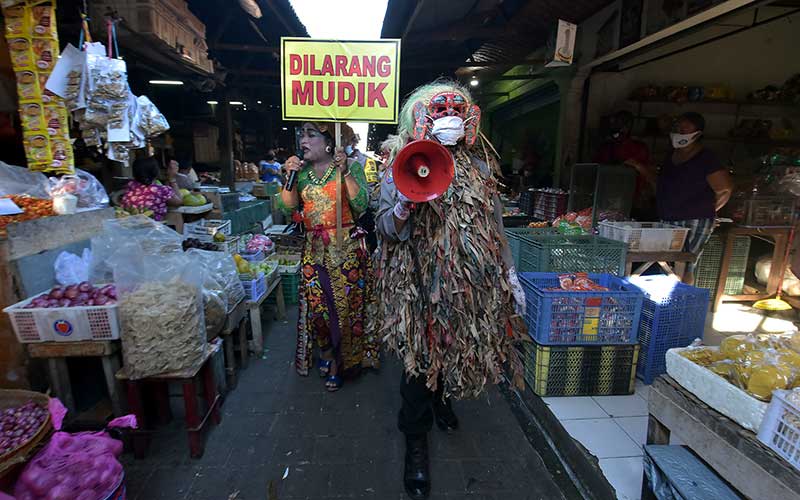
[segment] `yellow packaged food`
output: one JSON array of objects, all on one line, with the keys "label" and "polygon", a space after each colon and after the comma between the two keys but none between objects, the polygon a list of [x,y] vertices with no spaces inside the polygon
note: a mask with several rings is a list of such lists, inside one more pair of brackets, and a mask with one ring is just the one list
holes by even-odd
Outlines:
[{"label": "yellow packaged food", "polygon": [[25,11],[25,7],[22,5],[17,5],[3,9],[4,19],[5,17],[6,37],[21,36],[27,32]]},{"label": "yellow packaged food", "polygon": [[789,369],[785,366],[764,363],[753,367],[747,386],[747,391],[754,396],[762,400],[767,401],[771,399],[772,391],[778,389],[785,389],[788,387],[792,377]]},{"label": "yellow packaged food", "polygon": [[721,357],[719,350],[706,347],[693,347],[691,348],[680,351],[681,355],[692,362],[701,366],[707,366],[714,362],[719,360]]},{"label": "yellow packaged food", "polygon": [[710,364],[708,367],[709,370],[718,375],[728,380],[732,379],[732,371],[734,368],[734,363],[730,360],[721,360]]},{"label": "yellow packaged food", "polygon": [[30,70],[16,71],[16,77],[18,94],[19,100],[26,100],[37,101],[41,99],[41,93],[39,85],[39,81],[35,72]]},{"label": "yellow packaged food", "polygon": [[32,38],[31,45],[34,59],[34,63],[37,69],[41,71],[52,71],[53,68],[58,56],[58,44],[56,40],[49,38]]},{"label": "yellow packaged food", "polygon": [[56,24],[55,19],[55,5],[45,3],[31,7],[31,20],[32,32],[33,36],[57,38]]},{"label": "yellow packaged food", "polygon": [[71,148],[68,139],[56,137],[57,138],[51,138],[50,145],[52,157],[52,161],[51,165],[55,168],[59,168],[68,167],[67,163],[68,157],[68,152]]},{"label": "yellow packaged food", "polygon": [[748,352],[757,349],[758,345],[756,339],[751,335],[734,335],[724,338],[720,345],[720,352],[724,359],[738,359]]},{"label": "yellow packaged food", "polygon": [[33,68],[33,57],[31,47],[31,43],[29,39],[22,37],[17,38],[8,39],[9,52],[14,70],[29,69]]},{"label": "yellow packaged food", "polygon": [[69,133],[69,128],[68,115],[65,107],[60,103],[52,103],[54,104],[44,105],[46,125],[48,133],[51,137],[68,137]]},{"label": "yellow packaged food", "polygon": [[39,133],[26,133],[23,140],[26,153],[26,157],[30,168],[31,165],[44,163],[48,165],[51,160],[51,156],[48,139],[46,135]]},{"label": "yellow packaged food", "polygon": [[43,109],[42,105],[38,102],[20,102],[20,114],[24,132],[45,132],[45,125]]},{"label": "yellow packaged food", "polygon": [[790,349],[785,348],[781,348],[777,350],[778,358],[779,363],[783,363],[787,365],[792,369],[796,377],[800,372],[800,354]]}]

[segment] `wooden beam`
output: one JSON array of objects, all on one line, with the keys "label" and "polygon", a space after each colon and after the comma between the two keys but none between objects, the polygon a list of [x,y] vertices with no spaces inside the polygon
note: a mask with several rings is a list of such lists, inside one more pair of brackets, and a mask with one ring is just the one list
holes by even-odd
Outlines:
[{"label": "wooden beam", "polygon": [[264,53],[279,54],[280,48],[276,46],[265,46],[244,44],[222,43],[217,43],[211,46],[211,49],[217,51],[225,51],[257,53]]},{"label": "wooden beam", "polygon": [[292,25],[281,13],[273,0],[263,0],[275,16],[286,29],[289,35],[294,36],[299,36]]}]

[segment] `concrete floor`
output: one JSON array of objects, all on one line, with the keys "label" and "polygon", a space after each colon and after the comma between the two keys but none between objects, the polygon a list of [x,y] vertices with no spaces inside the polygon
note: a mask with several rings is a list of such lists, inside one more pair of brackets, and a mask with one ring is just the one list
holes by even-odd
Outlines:
[{"label": "concrete floor", "polygon": [[[394,499],[405,499],[402,484],[403,437],[396,428],[396,416],[400,403],[398,389],[401,367],[393,357],[387,358],[380,373],[369,373],[334,394],[325,393],[322,380],[315,376],[304,378],[297,376],[293,367],[295,324],[293,318],[287,323],[265,321],[266,349],[263,359],[251,358],[250,367],[241,372],[238,386],[224,402],[222,424],[208,432],[204,457],[191,460],[180,418],[159,431],[146,458],[138,461],[129,455],[124,456],[129,500],[199,500]],[[446,435],[434,428],[430,436],[433,485],[431,499],[474,500],[522,500],[567,498],[547,468],[541,454],[530,443],[505,398],[496,387],[479,400],[456,402],[454,407],[461,419],[462,429],[454,435]]]}]

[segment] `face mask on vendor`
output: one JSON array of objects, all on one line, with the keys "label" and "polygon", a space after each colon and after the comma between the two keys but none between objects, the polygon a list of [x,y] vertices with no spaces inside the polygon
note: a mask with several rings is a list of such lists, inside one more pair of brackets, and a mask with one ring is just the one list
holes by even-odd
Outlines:
[{"label": "face mask on vendor", "polygon": [[702,133],[701,131],[697,131],[687,134],[683,134],[675,132],[670,133],[671,142],[674,149],[681,149],[686,147],[695,142]]}]

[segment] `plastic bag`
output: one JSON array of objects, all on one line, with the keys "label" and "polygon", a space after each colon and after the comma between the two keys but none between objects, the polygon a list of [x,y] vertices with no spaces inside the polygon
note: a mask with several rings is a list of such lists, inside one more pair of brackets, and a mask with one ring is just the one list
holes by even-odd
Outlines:
[{"label": "plastic bag", "polygon": [[48,187],[48,178],[43,174],[39,172],[34,172],[22,167],[7,164],[4,162],[0,161],[0,196],[13,195],[17,194],[24,195],[28,195],[37,198],[46,199],[50,198]]},{"label": "plastic bag", "polygon": [[81,258],[75,254],[68,252],[62,252],[58,255],[54,264],[56,281],[63,286],[89,281],[89,269],[92,258],[92,254],[90,249],[87,248],[83,250]]},{"label": "plastic bag", "polygon": [[152,138],[169,130],[170,126],[163,114],[158,109],[149,99],[146,95],[137,97],[139,120],[136,126],[144,132],[147,138]]},{"label": "plastic bag", "polygon": [[231,255],[224,252],[209,251],[191,248],[186,252],[189,257],[195,260],[197,266],[204,269],[208,275],[205,288],[209,289],[213,289],[213,285],[207,283],[215,281],[223,294],[228,314],[244,298],[245,294],[234,260]]},{"label": "plastic bag", "polygon": [[[60,499],[91,500],[105,498],[117,489],[123,480],[123,467],[118,460],[123,450],[122,442],[113,438],[105,431],[71,434],[64,432],[56,432],[45,447],[26,465],[15,486],[14,493],[17,499],[42,500]],[[113,420],[107,427],[136,427],[136,420],[128,416]]]},{"label": "plastic bag", "polygon": [[197,265],[197,261],[181,251],[164,253],[143,251],[140,243],[124,244],[107,260],[113,269],[114,281],[117,286],[123,357],[127,375],[132,379],[139,379],[165,373],[190,369],[202,363],[207,349],[204,309],[203,288],[206,273],[203,267]]},{"label": "plastic bag", "polygon": [[106,191],[100,182],[91,174],[77,168],[74,175],[64,175],[59,178],[53,177],[49,178],[49,192],[51,197],[66,194],[71,194],[78,197],[78,207],[83,208],[98,208],[108,206],[109,202],[109,198]]},{"label": "plastic bag", "polygon": [[128,253],[164,254],[181,251],[182,236],[170,228],[145,216],[132,216],[119,219],[110,219],[103,222],[103,232],[91,239],[92,258],[89,275],[89,281],[93,283],[108,283],[113,281],[113,274],[109,259],[123,247],[134,246]]}]

